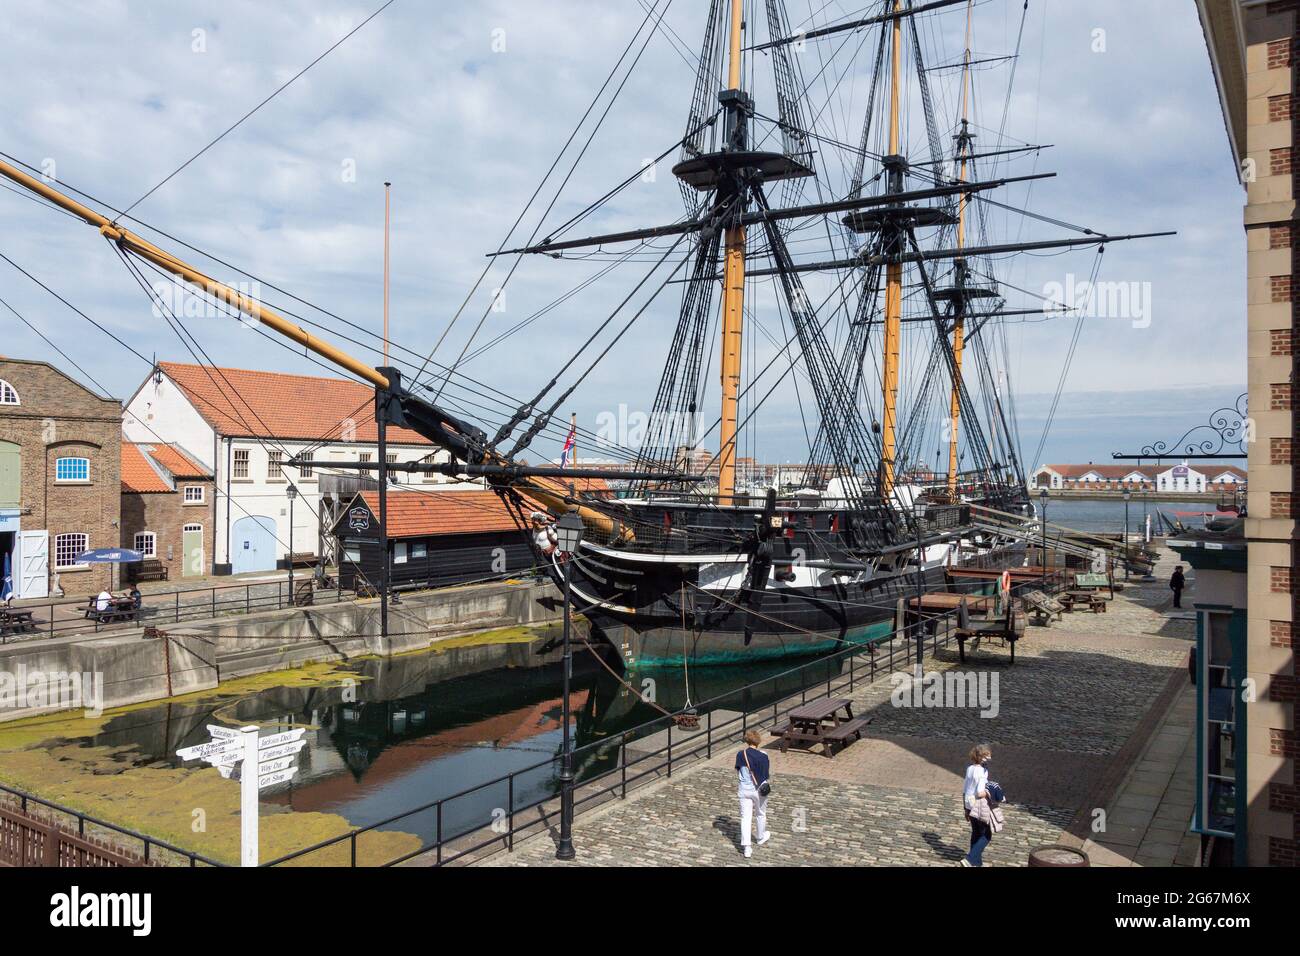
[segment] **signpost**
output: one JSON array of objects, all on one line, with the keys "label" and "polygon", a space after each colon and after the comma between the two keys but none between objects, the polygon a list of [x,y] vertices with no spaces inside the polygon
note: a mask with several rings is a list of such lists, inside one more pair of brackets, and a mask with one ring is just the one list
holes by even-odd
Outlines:
[{"label": "signpost", "polygon": [[259,737],[259,728],[250,725],[236,730],[215,725],[207,725],[212,739],[207,743],[177,750],[177,756],[184,760],[202,760],[217,767],[223,777],[230,777],[236,765],[240,765],[241,805],[241,866],[254,867],[258,865],[258,833],[259,791],[289,781],[296,775],[295,756],[306,744],[304,728]]}]

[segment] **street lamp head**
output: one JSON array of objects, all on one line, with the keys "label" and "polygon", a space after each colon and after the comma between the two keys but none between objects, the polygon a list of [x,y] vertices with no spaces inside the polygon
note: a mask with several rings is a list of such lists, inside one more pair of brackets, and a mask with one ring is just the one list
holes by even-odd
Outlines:
[{"label": "street lamp head", "polygon": [[1128,490],[1126,490],[1123,495],[1123,497],[1126,502],[1131,500],[1132,492]]},{"label": "street lamp head", "polygon": [[1049,494],[1048,489],[1044,488],[1040,490],[1040,500],[1044,502],[1048,501]]},{"label": "street lamp head", "polygon": [[570,510],[561,517],[556,526],[558,548],[563,552],[572,553],[577,552],[584,533],[584,526],[581,518],[575,510]]},{"label": "street lamp head", "polygon": [[298,494],[298,490],[295,485],[289,484],[286,489],[286,495],[289,500],[297,499]]}]

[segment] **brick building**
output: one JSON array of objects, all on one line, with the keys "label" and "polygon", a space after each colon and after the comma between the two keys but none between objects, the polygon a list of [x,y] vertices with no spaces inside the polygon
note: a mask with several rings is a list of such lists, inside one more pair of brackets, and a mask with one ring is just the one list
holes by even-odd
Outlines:
[{"label": "brick building", "polygon": [[168,580],[205,574],[214,544],[215,510],[212,472],[179,446],[159,443],[141,444],[123,441],[121,473],[122,493],[121,545],[160,562],[167,572]]},{"label": "brick building", "polygon": [[1296,164],[1292,162],[1300,113],[1296,72],[1300,64],[1300,3],[1295,0],[1197,0],[1224,115],[1232,162],[1245,190],[1244,224],[1248,275],[1248,391],[1255,436],[1249,447],[1247,543],[1247,618],[1241,643],[1245,656],[1243,674],[1251,692],[1245,731],[1234,743],[1234,756],[1245,778],[1244,817],[1235,821],[1240,863],[1295,866],[1300,863],[1300,729],[1296,717],[1300,675],[1297,669],[1297,568],[1300,564],[1295,505],[1297,462],[1293,450],[1296,433],[1293,400],[1296,366],[1296,312],[1300,302],[1295,275]]},{"label": "brick building", "polygon": [[15,598],[94,594],[110,584],[111,565],[77,565],[76,556],[89,549],[119,545],[121,405],[117,399],[101,397],[45,362],[0,358],[0,565],[9,558]]}]

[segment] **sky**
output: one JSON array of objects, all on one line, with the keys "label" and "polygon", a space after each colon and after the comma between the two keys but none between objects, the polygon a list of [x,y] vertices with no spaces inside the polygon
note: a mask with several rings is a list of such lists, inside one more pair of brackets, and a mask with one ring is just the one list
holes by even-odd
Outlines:
[{"label": "sky", "polygon": [[[491,341],[608,265],[605,261],[525,258],[491,309],[513,259],[485,268],[644,18],[646,0],[451,0],[434,4],[398,0],[131,210],[140,221],[262,280],[249,290],[326,325],[323,334],[377,365],[379,354],[341,342],[343,334],[373,346],[382,325],[384,182],[393,182],[391,338],[417,366],[436,344],[439,363]],[[1114,234],[1177,230],[1175,237],[1108,245],[1098,275],[1118,316],[1091,315],[1082,322],[1051,431],[1041,437],[1078,322],[1072,317],[1035,317],[1006,326],[1005,371],[1016,397],[1025,462],[1099,461],[1159,439],[1173,440],[1245,391],[1245,248],[1237,183],[1195,5],[1185,0],[1030,0],[1009,100],[1007,61],[976,71],[980,143],[1051,144],[1004,168],[1011,175],[1053,171],[1057,177],[1011,188],[999,198],[1056,220]],[[115,0],[36,5],[0,0],[8,97],[0,122],[0,150],[120,210],[139,199],[379,7],[381,0],[152,2]],[[66,360],[0,305],[0,354],[49,360],[123,400],[146,378],[152,358],[191,362],[194,358],[97,231],[8,190],[0,190],[0,251],[107,330],[101,331],[0,259],[0,297],[57,344]],[[660,0],[668,11],[540,230],[560,224],[681,138],[706,7],[698,0]],[[549,380],[650,267],[624,266],[462,366],[478,385],[445,394],[460,409],[499,422],[505,396],[526,399]],[[565,403],[587,430],[626,420],[650,405],[676,314],[676,296],[667,294],[652,305]],[[192,315],[183,322],[206,356],[219,365],[326,374],[313,360],[221,315]],[[684,214],[677,187],[663,162],[576,228],[585,233],[670,222]],[[1097,261],[1087,252],[1022,257],[999,274],[1014,305],[1075,295]],[[770,418],[745,450],[764,460],[798,460],[807,449],[795,400],[776,395]],[[1022,3],[985,0],[975,5],[973,56],[998,58],[1014,51]],[[823,129],[855,142],[869,80],[864,61],[832,93]],[[1069,235],[1055,224],[993,213],[990,241]],[[788,0],[791,22],[839,20],[858,10],[850,3]],[[927,18],[927,39],[960,51],[961,13]],[[822,75],[827,47],[811,42],[797,53],[804,76]],[[211,258],[195,261],[222,280],[252,281]],[[513,234],[514,244],[533,230],[551,189]],[[353,323],[352,327],[296,304],[272,285]],[[752,360],[762,364],[776,349],[758,338]],[[939,96],[941,120],[955,109],[950,87]],[[176,252],[173,240],[140,230]]]}]

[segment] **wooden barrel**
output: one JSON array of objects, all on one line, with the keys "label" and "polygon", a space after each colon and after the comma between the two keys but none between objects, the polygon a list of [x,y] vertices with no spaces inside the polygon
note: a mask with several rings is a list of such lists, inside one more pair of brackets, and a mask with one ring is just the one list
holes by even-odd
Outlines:
[{"label": "wooden barrel", "polygon": [[1091,865],[1087,854],[1080,850],[1062,845],[1061,844],[1039,846],[1031,851],[1028,860],[1028,867],[1087,867]]}]

